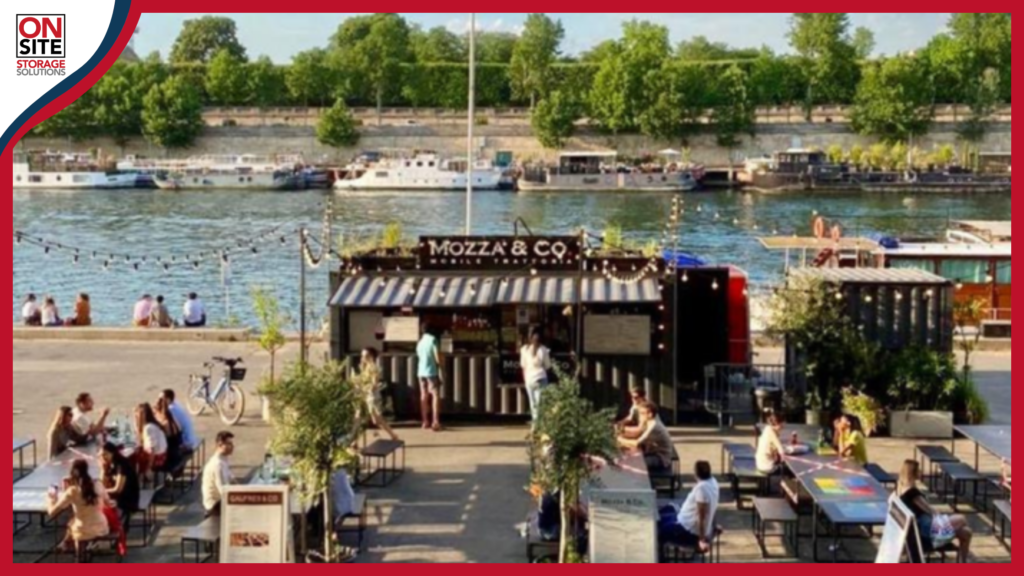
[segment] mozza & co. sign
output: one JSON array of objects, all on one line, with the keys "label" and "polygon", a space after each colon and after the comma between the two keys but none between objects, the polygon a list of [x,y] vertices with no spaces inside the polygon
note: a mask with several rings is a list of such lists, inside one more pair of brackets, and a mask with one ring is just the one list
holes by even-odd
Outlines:
[{"label": "mozza & co. sign", "polygon": [[531,269],[553,271],[569,271],[579,269],[581,254],[580,238],[574,236],[554,237],[424,237],[419,240],[419,265],[422,270],[510,270]]}]

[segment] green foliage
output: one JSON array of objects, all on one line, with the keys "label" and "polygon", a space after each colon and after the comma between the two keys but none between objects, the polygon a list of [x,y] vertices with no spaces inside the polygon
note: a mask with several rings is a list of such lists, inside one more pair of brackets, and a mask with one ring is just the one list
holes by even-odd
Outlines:
[{"label": "green foliage", "polygon": [[877,143],[869,147],[866,156],[866,161],[869,167],[876,170],[887,170],[891,168],[891,157],[889,147],[883,143]]},{"label": "green foliage", "polygon": [[387,250],[394,250],[399,248],[402,244],[403,234],[402,225],[397,222],[392,222],[385,226],[382,236],[381,246]]},{"label": "green foliage", "polygon": [[986,300],[979,298],[972,298],[968,300],[958,300],[954,303],[953,320],[956,327],[958,336],[957,345],[963,356],[962,378],[964,382],[971,380],[971,359],[980,342],[981,336],[981,325],[984,319],[987,306]]},{"label": "green foliage", "polygon": [[852,128],[860,134],[874,136],[890,142],[903,141],[927,133],[932,120],[934,92],[931,74],[923,60],[906,56],[898,56],[867,65],[857,91],[851,117]]},{"label": "green foliage", "polygon": [[513,33],[503,32],[484,32],[477,32],[476,43],[476,58],[478,63],[500,64],[507,65],[511,62],[519,37]]},{"label": "green foliage", "polygon": [[962,378],[958,380],[952,395],[951,408],[958,420],[957,424],[974,425],[983,425],[990,419],[990,407],[972,378]]},{"label": "green foliage", "polygon": [[582,116],[581,107],[574,97],[559,91],[554,91],[537,105],[531,114],[531,125],[536,136],[543,146],[547,148],[561,148],[575,132],[575,123]]},{"label": "green foliage", "polygon": [[[329,505],[330,478],[333,472],[350,464],[357,458],[351,447],[358,437],[360,423],[359,412],[363,399],[348,377],[349,370],[346,365],[331,363],[323,366],[291,365],[277,382],[263,387],[260,392],[269,399],[274,423],[271,450],[275,456],[290,459],[292,463],[290,473],[291,484],[304,503],[313,504],[323,496]],[[332,514],[325,514],[325,527],[327,555],[331,557]]]},{"label": "green foliage", "polygon": [[345,103],[344,100],[338,99],[335,104],[321,115],[316,129],[318,142],[327,146],[338,148],[352,147],[358,143],[360,136],[356,122]]},{"label": "green foliage", "polygon": [[534,436],[537,453],[541,454],[534,472],[534,482],[550,493],[561,495],[562,517],[561,561],[568,562],[567,552],[575,549],[573,542],[575,535],[570,530],[569,510],[576,509],[581,489],[594,478],[593,458],[613,462],[618,453],[614,429],[615,412],[611,410],[597,411],[589,400],[584,399],[578,379],[560,373],[558,383],[545,389],[541,397],[538,420],[535,424]]},{"label": "green foliage", "polygon": [[842,147],[838,144],[834,144],[829,146],[826,152],[830,162],[834,164],[842,163],[845,159],[845,153]]},{"label": "green foliage", "polygon": [[849,160],[852,165],[861,168],[865,167],[865,158],[866,154],[864,148],[859,144],[852,147],[849,153]]},{"label": "green foliage", "polygon": [[947,144],[941,146],[935,153],[933,158],[936,164],[943,167],[952,165],[956,159],[956,153],[955,148],[951,145]]},{"label": "green foliage", "polygon": [[960,124],[957,130],[959,137],[970,143],[980,143],[987,132],[991,117],[997,107],[1000,95],[999,84],[1000,79],[997,71],[993,69],[987,69],[980,78],[976,86],[967,93],[968,104],[970,108],[970,116]]},{"label": "green foliage", "polygon": [[634,20],[623,24],[623,39],[619,43],[620,49],[605,59],[600,65],[591,95],[591,116],[604,128],[614,133],[633,131],[640,127],[640,115],[653,107],[658,98],[647,79],[649,74],[659,74],[671,53],[667,27]]},{"label": "green foliage", "polygon": [[296,54],[293,58],[292,64],[287,70],[285,77],[285,83],[292,100],[306,105],[324,105],[331,100],[335,89],[332,79],[334,74],[327,64],[327,52],[322,49],[317,48]]},{"label": "green foliage", "polygon": [[276,353],[288,343],[284,333],[284,329],[290,319],[281,311],[279,301],[273,291],[260,287],[253,287],[251,291],[254,312],[259,323],[260,332],[257,341],[260,348],[270,355],[270,383],[273,384],[276,377]]},{"label": "green foliage", "polygon": [[741,135],[748,135],[752,138],[755,134],[755,105],[748,88],[748,78],[745,72],[738,66],[733,64],[720,79],[718,103],[712,110],[712,121],[716,134],[716,140],[719,146],[733,148],[739,145]]},{"label": "green foliage", "polygon": [[203,129],[202,110],[202,101],[196,89],[181,76],[174,76],[159,85],[153,86],[143,100],[142,121],[143,134],[152,144],[166,148],[186,148],[192,145]]},{"label": "green foliage", "polygon": [[257,61],[249,65],[246,81],[246,89],[249,97],[248,102],[260,108],[266,108],[282,102],[287,94],[284,69],[275,66],[267,56],[261,56]]},{"label": "green foliage", "polygon": [[897,142],[890,148],[890,156],[889,165],[899,172],[908,169],[908,147],[902,142]]},{"label": "green foliage", "polygon": [[[464,64],[437,63],[403,65],[402,96],[408,104],[417,107],[434,107],[460,109],[468,108],[468,67]],[[478,64],[476,69],[477,81],[477,106],[497,106],[510,101],[510,89],[507,76],[508,70],[506,66],[491,64]]]},{"label": "green foliage", "polygon": [[613,252],[622,250],[625,246],[625,240],[622,226],[614,223],[610,223],[606,226],[602,236],[602,241],[603,249],[607,252]]},{"label": "green foliage", "polygon": [[857,27],[854,32],[851,41],[857,59],[862,61],[868,59],[874,51],[876,44],[875,36],[874,32],[867,28],[863,27]]},{"label": "green foliage", "polygon": [[712,42],[704,36],[700,35],[680,43],[676,50],[676,57],[681,60],[693,62],[706,62],[724,60],[754,59],[759,56],[760,50],[752,48],[738,49],[732,48],[728,44],[720,42]]},{"label": "green foliage", "polygon": [[523,32],[514,48],[510,64],[509,73],[514,97],[530,99],[532,108],[536,101],[547,93],[551,84],[551,69],[559,55],[559,47],[564,39],[565,31],[560,21],[556,21],[541,13],[528,14]]},{"label": "green foliage", "polygon": [[410,31],[410,47],[414,58],[417,63],[459,63],[467,61],[467,52],[464,40],[446,28],[439,26],[426,31],[416,27]]},{"label": "green foliage", "polygon": [[206,63],[221,50],[226,50],[235,58],[244,60],[246,52],[237,39],[237,29],[234,20],[226,17],[210,16],[204,16],[197,19],[186,20],[181,31],[173,44],[170,56],[170,62],[177,64],[186,63]]},{"label": "green foliage", "polygon": [[879,401],[863,393],[850,389],[845,389],[843,393],[842,408],[843,413],[855,416],[860,420],[865,435],[869,437],[877,432],[885,421],[886,411]]},{"label": "green foliage", "polygon": [[348,18],[331,38],[331,52],[337,68],[353,80],[351,86],[353,94],[376,103],[378,109],[384,105],[385,97],[390,93],[397,93],[401,91],[402,66],[412,60],[409,45],[410,32],[407,23],[401,16],[391,13],[378,13],[370,15]]},{"label": "green foliage", "polygon": [[88,91],[68,106],[34,128],[33,133],[38,136],[47,137],[65,138],[71,141],[78,142],[85,140],[97,134],[98,130],[95,112],[96,93]]},{"label": "green foliage", "polygon": [[143,94],[134,88],[130,79],[124,72],[124,66],[113,68],[99,80],[90,93],[95,93],[95,119],[97,131],[107,135],[123,148],[131,138],[139,135],[142,130],[142,120],[141,115]]},{"label": "green foliage", "polygon": [[887,361],[891,363],[891,378],[888,392],[890,408],[904,410],[939,411],[952,410],[953,396],[959,380],[955,363],[955,358],[951,355],[918,348],[910,348],[894,354]]},{"label": "green foliage", "polygon": [[793,13],[789,37],[793,48],[801,57],[807,78],[805,105],[809,107],[821,103],[849,102],[859,75],[856,52],[849,34],[849,15],[845,13]]},{"label": "green foliage", "polygon": [[209,63],[205,80],[206,91],[212,102],[222,106],[237,106],[246,103],[250,97],[247,79],[248,73],[246,62],[231,53],[228,49],[222,48],[216,54]]}]

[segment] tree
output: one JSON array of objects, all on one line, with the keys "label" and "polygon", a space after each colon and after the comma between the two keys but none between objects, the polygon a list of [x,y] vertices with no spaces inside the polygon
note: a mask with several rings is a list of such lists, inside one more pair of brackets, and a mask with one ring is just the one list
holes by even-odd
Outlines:
[{"label": "tree", "polygon": [[723,42],[712,42],[704,36],[700,35],[680,43],[676,50],[676,55],[679,59],[694,62],[707,62],[725,60],[741,60],[758,58],[760,51],[754,48],[735,49]]},{"label": "tree", "polygon": [[512,59],[515,47],[520,38],[516,34],[504,32],[497,32],[479,31],[476,38],[476,61],[485,64],[509,64]]},{"label": "tree", "polygon": [[249,65],[246,81],[246,88],[249,96],[248,101],[260,109],[282,104],[286,91],[284,71],[273,64],[268,56],[260,56],[257,61]]},{"label": "tree", "polygon": [[613,55],[605,59],[601,64],[595,79],[590,101],[591,116],[606,130],[616,133],[632,128],[634,124],[631,105],[629,98],[629,74],[622,55]]},{"label": "tree", "polygon": [[358,143],[360,136],[356,123],[343,99],[338,99],[332,107],[323,112],[317,126],[317,140],[322,144],[336,148],[351,147]]},{"label": "tree", "polygon": [[970,116],[961,123],[957,129],[958,134],[965,142],[978,143],[982,141],[987,133],[989,124],[998,104],[1000,99],[999,74],[995,69],[987,69],[974,88],[968,91],[968,102],[970,109]]},{"label": "tree", "polygon": [[834,164],[840,164],[844,161],[845,157],[845,153],[842,147],[838,144],[834,144],[829,146],[826,152],[830,162]]},{"label": "tree", "polygon": [[887,142],[908,141],[912,138],[928,132],[933,116],[934,91],[931,76],[926,62],[910,56],[897,56],[868,64],[864,70],[862,79],[858,86],[851,115],[852,129],[863,135],[875,136]]},{"label": "tree", "polygon": [[591,105],[593,116],[605,128],[614,132],[634,130],[638,128],[642,112],[651,108],[658,99],[658,95],[651,91],[650,86],[646,81],[647,75],[660,73],[671,52],[667,27],[634,20],[623,24],[623,37],[619,43],[620,51],[602,61],[595,80]]},{"label": "tree", "polygon": [[380,13],[369,16],[352,18],[345,21],[332,38],[331,45],[338,65],[365,87],[366,94],[375,100],[379,119],[385,96],[390,90],[399,91],[402,74],[402,64],[411,61],[411,53],[409,49],[409,28],[405,20],[399,15],[390,13]]},{"label": "tree", "polygon": [[212,102],[224,106],[236,106],[244,104],[251,98],[247,80],[248,75],[245,61],[232,54],[229,50],[222,48],[216,54],[210,62],[207,68],[205,84],[206,91]]},{"label": "tree", "polygon": [[361,430],[359,411],[363,399],[349,377],[350,371],[346,365],[332,363],[322,366],[292,365],[276,383],[262,387],[260,392],[269,399],[274,423],[271,450],[274,456],[291,460],[291,481],[303,503],[310,505],[322,500],[324,507],[324,546],[326,559],[335,561],[334,541],[334,509],[331,488],[332,474],[350,465],[356,457],[351,448]]},{"label": "tree", "polygon": [[130,79],[124,74],[124,68],[114,67],[100,79],[91,91],[95,91],[97,103],[95,117],[98,131],[110,137],[121,148],[122,154],[130,138],[142,135],[142,100],[133,89]]},{"label": "tree", "polygon": [[435,27],[425,32],[418,27],[414,27],[410,32],[410,48],[417,63],[444,63],[463,62],[467,61],[466,47],[463,39],[446,28],[442,27]]},{"label": "tree", "polygon": [[585,399],[577,378],[561,374],[558,385],[547,388],[541,397],[538,420],[535,424],[533,449],[537,455],[538,465],[534,473],[534,483],[547,493],[557,495],[561,501],[561,516],[560,563],[577,562],[575,542],[576,538],[571,511],[577,509],[581,490],[596,476],[595,461],[602,459],[606,462],[613,462],[618,455],[613,423],[615,416],[612,410],[597,411],[589,400]]},{"label": "tree", "polygon": [[602,42],[591,49],[583,53],[580,58],[581,62],[587,64],[600,64],[610,57],[617,56],[621,51],[621,47],[617,40],[611,39]]},{"label": "tree", "polygon": [[739,137],[744,134],[754,137],[755,131],[755,119],[756,107],[749,92],[747,75],[738,65],[733,64],[720,79],[719,98],[719,104],[712,110],[712,119],[715,129],[717,142],[720,146],[731,149],[736,147],[739,143]]},{"label": "tree", "polygon": [[174,76],[160,84],[152,87],[144,99],[142,115],[143,134],[153,144],[168,149],[189,147],[202,132],[204,125],[202,117],[202,104],[198,91],[181,76]]},{"label": "tree", "polygon": [[859,27],[855,29],[851,42],[857,59],[861,60],[865,60],[871,57],[874,52],[876,46],[875,33],[866,27]]},{"label": "tree", "polygon": [[582,116],[580,104],[573,95],[564,93],[560,91],[554,91],[536,105],[531,116],[531,122],[535,135],[543,146],[547,148],[561,148],[565,143],[575,133],[575,123]]},{"label": "tree", "polygon": [[236,23],[231,18],[214,16],[204,16],[197,19],[186,20],[181,31],[172,47],[170,58],[170,62],[174,64],[191,63],[208,63],[220,50],[226,50],[234,57],[238,59],[244,59],[246,54],[244,47],[238,42]]},{"label": "tree", "polygon": [[96,111],[96,103],[97,95],[93,90],[89,90],[65,108],[40,124],[34,130],[35,134],[42,137],[52,137],[65,138],[71,142],[81,142],[96,135],[98,131]]},{"label": "tree", "polygon": [[537,99],[545,94],[549,88],[551,80],[551,70],[559,55],[559,47],[564,37],[565,31],[560,21],[555,21],[544,14],[535,13],[528,16],[521,36],[514,48],[509,71],[514,96],[520,98],[529,97],[531,109],[535,106]]},{"label": "tree", "polygon": [[793,13],[789,35],[792,47],[802,59],[807,81],[805,102],[808,112],[815,103],[844,103],[849,102],[855,90],[858,73],[855,50],[849,35],[849,15],[845,13]]},{"label": "tree", "polygon": [[257,342],[260,348],[270,356],[270,367],[269,384],[273,386],[276,379],[276,355],[286,345],[287,341],[284,332],[284,328],[289,321],[288,317],[281,312],[279,301],[274,293],[270,290],[255,286],[252,290],[253,309],[259,323],[260,331]]},{"label": "tree", "polygon": [[317,48],[298,53],[293,58],[292,64],[288,69],[285,76],[285,84],[293,100],[306,105],[316,104],[321,106],[330,100],[333,89],[331,82],[332,74],[326,63],[326,50]]}]

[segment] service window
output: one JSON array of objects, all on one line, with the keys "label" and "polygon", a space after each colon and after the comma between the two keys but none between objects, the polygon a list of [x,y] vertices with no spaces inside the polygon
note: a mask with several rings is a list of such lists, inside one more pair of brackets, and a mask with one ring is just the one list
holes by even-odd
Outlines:
[{"label": "service window", "polygon": [[966,284],[986,284],[991,283],[991,279],[989,275],[990,269],[990,262],[986,260],[949,259],[941,262],[939,275],[947,279]]}]

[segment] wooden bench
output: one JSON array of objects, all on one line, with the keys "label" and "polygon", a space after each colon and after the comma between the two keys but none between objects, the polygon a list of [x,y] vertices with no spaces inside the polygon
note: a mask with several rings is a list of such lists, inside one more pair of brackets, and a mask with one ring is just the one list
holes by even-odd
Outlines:
[{"label": "wooden bench", "polygon": [[[971,485],[973,489],[971,503],[977,509],[982,510],[986,509],[987,491],[987,478],[976,471],[968,465],[958,462],[939,463],[938,468],[942,476],[942,498],[948,502],[951,488],[953,499],[952,507],[954,512],[959,512],[960,496],[962,491],[965,491],[967,485]],[[982,494],[979,502],[979,490]]]},{"label": "wooden bench", "polygon": [[220,537],[221,527],[220,518],[208,518],[198,525],[188,530],[181,538],[181,559],[184,564],[189,556],[187,549],[190,546],[194,547],[194,553],[195,563],[200,564],[208,562],[217,558],[219,554]]},{"label": "wooden bench", "polygon": [[[155,506],[156,492],[152,490],[141,490],[139,500],[138,511],[129,517],[128,524],[124,528],[127,534],[131,536],[131,529],[136,527],[141,528],[143,535],[141,546],[143,549],[149,546],[150,534],[156,523],[156,511]],[[137,516],[141,516],[141,522],[134,524],[132,520]]]},{"label": "wooden bench", "polygon": [[936,473],[938,465],[944,463],[949,463],[960,462],[960,460],[947,449],[941,446],[927,445],[920,445],[915,447],[915,455],[914,459],[920,463],[922,475],[928,474],[929,482],[929,488],[933,493],[937,491]]},{"label": "wooden bench", "polygon": [[898,480],[897,476],[886,471],[880,466],[874,463],[869,463],[864,466],[865,471],[880,484],[895,491]]},{"label": "wooden bench", "polygon": [[726,474],[731,473],[733,462],[738,459],[755,459],[756,455],[756,450],[754,446],[747,444],[723,444],[722,448],[720,468],[722,474]]},{"label": "wooden bench", "polygon": [[744,482],[756,484],[755,496],[762,496],[767,495],[770,479],[769,475],[762,473],[758,470],[754,459],[734,459],[732,467],[732,472],[728,475],[738,510],[744,510],[741,487]]},{"label": "wooden bench", "polygon": [[551,541],[543,539],[539,526],[539,513],[533,510],[527,518],[526,543],[526,552],[528,563],[541,563],[547,561],[557,562],[560,555],[560,540]]},{"label": "wooden bench", "polygon": [[[379,487],[383,488],[388,486],[404,474],[406,461],[406,446],[404,442],[379,439],[360,451],[361,459],[357,476],[357,484],[364,486],[368,485],[373,478],[379,475],[382,479]],[[401,467],[398,463],[398,452],[401,452]],[[387,463],[390,457],[390,465]]]},{"label": "wooden bench", "polygon": [[768,525],[780,525],[783,529],[782,538],[784,545],[789,545],[793,552],[792,558],[799,558],[799,517],[787,500],[782,498],[754,498],[753,503],[754,512],[753,517],[753,528],[755,537],[759,545],[763,559],[769,559],[766,543]]},{"label": "wooden bench", "polygon": [[[368,515],[367,496],[364,494],[356,494],[353,503],[353,512],[347,515],[340,517],[336,522],[335,530],[340,541],[342,534],[351,533],[356,533],[357,537],[357,551],[362,553],[367,525]],[[349,520],[355,520],[356,524],[353,528],[346,525]]]},{"label": "wooden bench", "polygon": [[724,529],[716,524],[710,546],[710,550],[706,553],[701,551],[697,548],[673,542],[666,542],[662,544],[659,551],[661,563],[721,563],[721,543]]},{"label": "wooden bench", "polygon": [[[1007,527],[1011,522],[1011,502],[1004,500],[998,500],[993,503],[993,520],[994,530],[996,537],[1005,548],[1010,552],[1010,546],[1006,537],[1007,533]],[[998,526],[998,530],[994,529]]]}]

